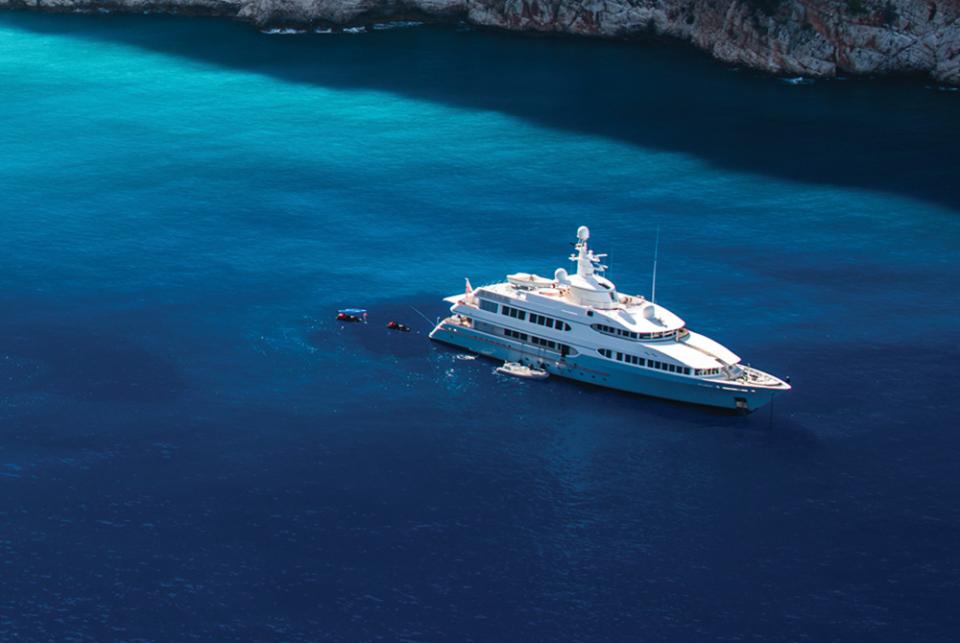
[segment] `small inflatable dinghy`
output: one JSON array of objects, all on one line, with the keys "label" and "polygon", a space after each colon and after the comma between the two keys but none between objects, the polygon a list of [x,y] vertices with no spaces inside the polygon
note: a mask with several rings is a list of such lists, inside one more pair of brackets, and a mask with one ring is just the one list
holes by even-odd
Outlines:
[{"label": "small inflatable dinghy", "polygon": [[367,313],[366,309],[349,308],[338,310],[336,319],[339,321],[356,323],[366,321]]}]

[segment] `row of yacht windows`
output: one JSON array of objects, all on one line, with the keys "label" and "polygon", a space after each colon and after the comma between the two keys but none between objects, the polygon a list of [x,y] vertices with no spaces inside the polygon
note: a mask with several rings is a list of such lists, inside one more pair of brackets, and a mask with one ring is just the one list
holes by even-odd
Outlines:
[{"label": "row of yacht windows", "polygon": [[656,339],[676,336],[677,330],[655,332],[651,333],[640,333],[617,328],[602,324],[592,324],[591,327],[595,330],[607,334],[626,338],[634,340],[645,339]]},{"label": "row of yacht windows", "polygon": [[503,335],[513,338],[523,342],[527,342],[553,350],[565,355],[570,354],[570,347],[564,344],[551,340],[530,335],[507,328],[503,328]]},{"label": "row of yacht windows", "polygon": [[526,316],[526,312],[522,310],[508,306],[504,305],[501,308],[501,314],[521,320],[525,320]]},{"label": "row of yacht windows", "polygon": [[720,374],[721,368],[695,369],[644,358],[634,355],[613,351],[609,349],[598,349],[599,353],[608,358],[640,366],[645,366],[661,370],[688,375],[692,374],[696,376],[711,376]]},{"label": "row of yacht windows", "polygon": [[620,352],[615,352],[609,349],[598,349],[598,352],[605,357],[619,361],[632,364],[639,366],[643,366],[680,374],[691,375],[691,368],[663,362]]},{"label": "row of yacht windows", "polygon": [[[563,321],[535,313],[529,311],[529,322],[557,330],[570,331],[572,327]],[[507,316],[523,321],[527,319],[527,311],[505,305],[500,307],[500,313]],[[491,312],[496,312],[496,304],[493,304],[493,309],[485,309]]]},{"label": "row of yacht windows", "polygon": [[563,321],[535,313],[531,312],[529,320],[530,322],[551,328],[564,331],[571,331],[571,326]]}]

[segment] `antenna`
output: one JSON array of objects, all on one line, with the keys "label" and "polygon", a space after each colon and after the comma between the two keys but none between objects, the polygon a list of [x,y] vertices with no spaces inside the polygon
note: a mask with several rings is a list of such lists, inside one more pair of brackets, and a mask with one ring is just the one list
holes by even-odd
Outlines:
[{"label": "antenna", "polygon": [[657,230],[655,248],[655,254],[653,264],[651,298],[651,302],[655,304],[656,302],[656,285],[657,267],[659,247],[660,229],[658,226]]}]

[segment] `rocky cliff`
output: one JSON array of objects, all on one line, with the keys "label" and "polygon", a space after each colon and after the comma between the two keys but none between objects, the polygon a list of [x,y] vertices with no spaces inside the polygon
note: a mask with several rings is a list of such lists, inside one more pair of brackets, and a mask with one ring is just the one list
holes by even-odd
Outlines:
[{"label": "rocky cliff", "polygon": [[157,11],[224,15],[244,19],[261,26],[353,25],[400,18],[466,21],[471,24],[522,31],[556,32],[606,37],[627,37],[642,34],[661,34],[688,41],[722,60],[779,73],[829,77],[839,73],[868,74],[906,73],[927,74],[944,83],[960,84],[960,0],[0,0],[0,7],[69,11],[102,8],[129,11]]}]

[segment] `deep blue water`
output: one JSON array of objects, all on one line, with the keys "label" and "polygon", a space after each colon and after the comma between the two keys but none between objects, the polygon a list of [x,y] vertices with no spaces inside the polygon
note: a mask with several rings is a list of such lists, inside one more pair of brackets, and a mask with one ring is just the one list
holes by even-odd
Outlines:
[{"label": "deep blue water", "polygon": [[[620,43],[538,38],[430,27],[333,36],[269,37],[241,24],[203,19],[2,13],[0,17],[0,467],[0,638],[97,640],[568,641],[710,640],[951,640],[960,626],[960,477],[955,364],[960,357],[960,95],[921,81],[856,79],[800,85],[725,66],[684,48],[650,42]],[[409,307],[439,316],[442,296],[520,269],[548,274],[563,261],[580,224],[592,226],[596,248],[610,253],[611,276],[625,292],[648,292],[655,229],[661,228],[658,300],[762,369],[791,376],[796,389],[773,408],[745,418],[563,382],[521,383],[498,380],[490,362],[463,362],[425,338],[426,325]],[[340,328],[331,313],[347,304],[371,309],[370,325]],[[393,317],[419,332],[392,336],[381,325]]]}]

